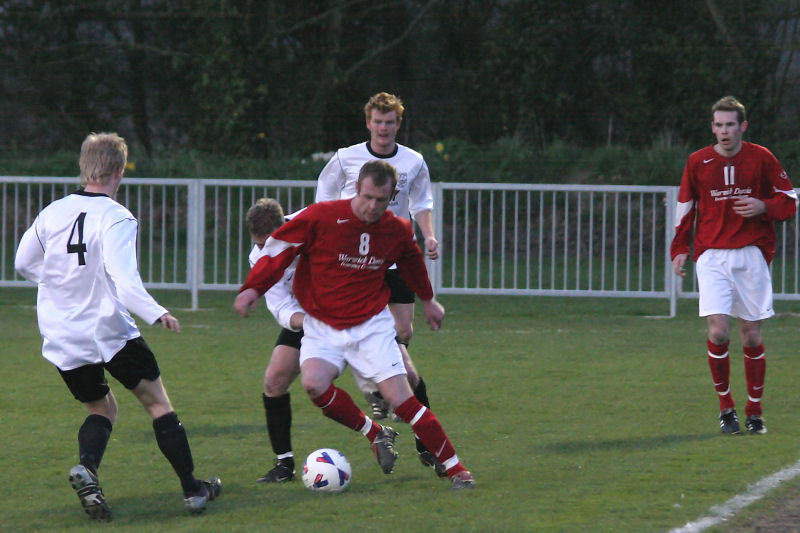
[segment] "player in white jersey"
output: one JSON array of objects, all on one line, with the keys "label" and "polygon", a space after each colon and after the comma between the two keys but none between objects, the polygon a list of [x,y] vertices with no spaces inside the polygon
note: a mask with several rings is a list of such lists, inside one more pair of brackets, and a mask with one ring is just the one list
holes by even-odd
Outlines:
[{"label": "player in white jersey", "polygon": [[15,260],[15,270],[38,286],[37,313],[40,332],[43,338],[43,356],[56,367],[73,396],[85,405],[89,413],[78,433],[79,463],[70,470],[69,480],[90,518],[103,521],[111,520],[111,511],[98,481],[97,473],[117,417],[117,403],[104,375],[105,369],[136,396],[153,419],[153,427],[158,445],[180,479],[186,508],[192,513],[200,513],[222,490],[218,477],[203,481],[195,478],[193,461],[186,434],[168,398],[155,357],[142,337],[129,311],[151,324],[160,323],[171,331],[180,332],[179,321],[148,294],[139,275],[136,254],[137,219],[114,199],[121,182],[127,158],[127,147],[123,139],[114,133],[89,134],[83,143],[79,161],[83,189],[53,202],[40,212],[20,241]]},{"label": "player in white jersey", "polygon": [[[276,341],[265,373],[262,397],[270,443],[276,457],[275,466],[256,481],[260,482],[277,483],[290,481],[295,478],[294,456],[291,441],[291,430],[292,416],[289,387],[300,372],[299,358],[301,345],[304,311],[292,294],[292,285],[296,263],[285,270],[282,280],[265,293],[266,305],[282,329]],[[261,256],[264,243],[272,232],[283,224],[285,218],[280,204],[272,198],[261,198],[247,212],[245,222],[255,245],[248,256],[251,268]]]},{"label": "player in white jersey", "polygon": [[[423,246],[426,254],[430,259],[439,259],[439,243],[435,236],[432,213],[433,201],[429,170],[421,154],[396,142],[396,136],[401,125],[404,109],[402,101],[394,95],[382,92],[371,97],[364,107],[366,126],[370,133],[370,141],[337,150],[319,175],[315,202],[353,198],[356,194],[356,184],[360,170],[367,161],[378,159],[391,164],[397,169],[398,183],[388,209],[400,217],[408,220],[412,217],[419,227],[424,240]],[[398,343],[403,357],[410,386],[418,400],[426,407],[430,407],[425,381],[418,374],[408,351],[408,347],[413,333],[414,294],[400,276],[396,268],[390,268],[386,274],[386,281],[391,290],[389,309],[394,317]],[[370,390],[364,394],[372,407],[374,419],[382,419],[388,415],[388,406],[377,391]],[[443,475],[444,471],[430,452],[417,439],[417,449],[422,463],[435,469],[438,475]]]}]

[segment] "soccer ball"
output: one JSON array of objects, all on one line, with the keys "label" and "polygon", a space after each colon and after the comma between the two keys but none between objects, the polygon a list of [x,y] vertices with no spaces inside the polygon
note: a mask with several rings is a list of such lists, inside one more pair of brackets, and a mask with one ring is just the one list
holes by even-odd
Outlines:
[{"label": "soccer ball", "polygon": [[312,491],[329,492],[341,492],[347,488],[351,479],[351,466],[346,457],[339,451],[324,447],[309,454],[303,466],[302,478],[304,485]]}]

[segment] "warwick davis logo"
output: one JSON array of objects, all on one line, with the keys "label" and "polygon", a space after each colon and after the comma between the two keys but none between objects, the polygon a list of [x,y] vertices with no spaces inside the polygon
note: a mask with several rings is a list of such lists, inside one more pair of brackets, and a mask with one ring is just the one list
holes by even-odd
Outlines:
[{"label": "warwick davis logo", "polygon": [[725,189],[711,189],[710,192],[715,201],[722,201],[730,199],[735,199],[748,196],[752,193],[752,187],[730,187]]},{"label": "warwick davis logo", "polygon": [[384,260],[380,258],[371,255],[354,257],[344,253],[340,253],[339,256],[340,265],[346,268],[361,270],[378,270],[384,262]]}]

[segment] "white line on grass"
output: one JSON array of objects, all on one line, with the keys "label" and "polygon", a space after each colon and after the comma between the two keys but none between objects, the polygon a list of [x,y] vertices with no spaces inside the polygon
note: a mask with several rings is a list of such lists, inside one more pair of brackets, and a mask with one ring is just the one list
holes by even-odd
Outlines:
[{"label": "white line on grass", "polygon": [[762,498],[767,492],[777,487],[781,484],[794,478],[800,474],[800,460],[793,465],[762,479],[750,486],[746,492],[733,497],[722,505],[710,507],[708,515],[696,521],[690,522],[679,528],[674,529],[669,533],[699,533],[708,528],[718,525],[732,517],[739,511]]}]

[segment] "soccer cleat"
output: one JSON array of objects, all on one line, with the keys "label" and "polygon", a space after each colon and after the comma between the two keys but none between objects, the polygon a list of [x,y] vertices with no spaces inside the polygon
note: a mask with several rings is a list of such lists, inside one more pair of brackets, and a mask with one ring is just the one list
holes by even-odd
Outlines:
[{"label": "soccer cleat", "polygon": [[386,419],[389,413],[390,407],[379,392],[365,392],[364,397],[369,404],[372,411],[372,418],[375,420],[379,420]]},{"label": "soccer cleat", "polygon": [[462,471],[453,475],[451,478],[452,483],[451,490],[471,489],[475,487],[476,483],[472,475],[469,471]]},{"label": "soccer cleat", "polygon": [[222,488],[221,479],[214,477],[207,480],[201,480],[199,489],[196,493],[189,495],[185,495],[184,500],[185,505],[190,514],[198,514],[203,512],[206,508],[207,502],[215,499],[221,492]]},{"label": "soccer cleat", "polygon": [[740,426],[738,417],[734,408],[720,413],[719,417],[721,432],[727,434],[740,434]]},{"label": "soccer cleat", "polygon": [[382,430],[372,442],[371,447],[384,474],[391,474],[399,454],[394,450],[394,443],[397,433],[392,427],[384,426]]},{"label": "soccer cleat", "polygon": [[255,481],[261,483],[279,483],[291,481],[295,479],[295,472],[293,459],[276,459],[274,467],[266,474]]},{"label": "soccer cleat", "polygon": [[440,463],[430,451],[419,452],[419,457],[420,461],[424,466],[433,468],[434,471],[439,478],[443,478],[447,477],[446,469],[442,463]]},{"label": "soccer cleat", "polygon": [[79,463],[71,469],[69,475],[69,480],[72,487],[76,492],[80,500],[85,512],[91,519],[101,521],[110,521],[112,517],[110,508],[98,483],[98,479],[91,471]]},{"label": "soccer cleat", "polygon": [[751,415],[746,418],[745,425],[750,434],[763,434],[767,433],[767,429],[764,424],[762,417],[759,415]]}]

